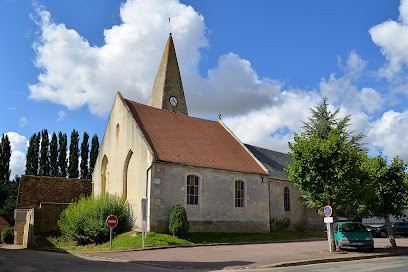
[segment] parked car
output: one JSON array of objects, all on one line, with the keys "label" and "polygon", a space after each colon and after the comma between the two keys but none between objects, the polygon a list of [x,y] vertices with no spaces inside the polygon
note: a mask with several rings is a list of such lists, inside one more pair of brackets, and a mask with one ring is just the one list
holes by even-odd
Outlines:
[{"label": "parked car", "polygon": [[[394,235],[399,235],[408,236],[408,223],[406,222],[393,222],[392,225],[392,230],[393,228]],[[374,231],[374,235],[372,235],[376,237],[380,237],[384,238],[388,236],[386,226],[384,225],[380,227],[375,229]]]},{"label": "parked car", "polygon": [[358,222],[340,222],[335,224],[334,229],[334,236],[336,244],[340,250],[347,249],[362,249],[367,250],[371,252],[374,248],[374,241],[372,236],[365,226]]}]

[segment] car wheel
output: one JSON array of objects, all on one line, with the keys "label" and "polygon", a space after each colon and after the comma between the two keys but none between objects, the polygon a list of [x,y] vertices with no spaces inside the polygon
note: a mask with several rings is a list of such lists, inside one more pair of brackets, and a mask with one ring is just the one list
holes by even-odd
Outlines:
[{"label": "car wheel", "polygon": [[385,238],[387,237],[387,232],[386,231],[382,231],[379,233],[380,237]]}]

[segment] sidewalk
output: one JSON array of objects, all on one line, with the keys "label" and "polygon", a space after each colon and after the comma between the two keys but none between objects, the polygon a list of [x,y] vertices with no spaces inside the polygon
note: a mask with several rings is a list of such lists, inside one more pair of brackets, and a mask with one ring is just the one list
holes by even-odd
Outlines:
[{"label": "sidewalk", "polygon": [[102,260],[118,262],[125,262],[138,263],[162,267],[180,269],[196,269],[205,270],[267,268],[310,264],[328,262],[333,262],[383,257],[401,255],[408,255],[408,238],[397,238],[398,249],[388,248],[389,242],[387,238],[375,238],[375,251],[372,253],[368,253],[352,251],[346,252],[336,252],[332,253],[328,252],[328,240],[299,241],[291,242],[275,242],[259,244],[223,245],[168,248],[163,249],[120,252],[80,252],[70,253],[76,256],[91,260]]}]

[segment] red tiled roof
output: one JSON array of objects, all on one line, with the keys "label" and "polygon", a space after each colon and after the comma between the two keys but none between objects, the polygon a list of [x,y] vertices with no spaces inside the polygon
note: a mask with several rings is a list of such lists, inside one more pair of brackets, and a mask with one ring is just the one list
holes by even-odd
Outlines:
[{"label": "red tiled roof", "polygon": [[5,219],[0,216],[0,225],[7,226],[9,226],[9,224]]},{"label": "red tiled roof", "polygon": [[242,146],[219,122],[207,120],[170,112],[165,110],[159,109],[124,99],[133,115],[151,146],[156,154],[156,160],[195,166],[229,170],[250,173],[267,174],[263,168],[256,161]]}]

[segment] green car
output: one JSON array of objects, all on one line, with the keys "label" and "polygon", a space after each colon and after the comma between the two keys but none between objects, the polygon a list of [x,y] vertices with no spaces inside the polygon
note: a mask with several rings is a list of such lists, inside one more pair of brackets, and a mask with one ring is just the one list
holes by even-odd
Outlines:
[{"label": "green car", "polygon": [[334,229],[334,236],[336,244],[341,250],[349,248],[356,249],[362,249],[367,250],[371,252],[374,250],[374,241],[372,236],[370,232],[361,223],[357,222],[340,222],[335,224]]}]

